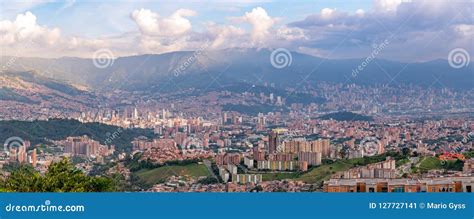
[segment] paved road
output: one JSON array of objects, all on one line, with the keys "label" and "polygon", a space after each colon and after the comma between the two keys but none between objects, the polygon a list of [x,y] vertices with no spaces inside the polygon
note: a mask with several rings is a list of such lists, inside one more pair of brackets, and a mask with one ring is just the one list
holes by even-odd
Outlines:
[{"label": "paved road", "polygon": [[400,170],[399,174],[402,175],[405,173],[411,173],[411,168],[412,164],[416,164],[419,160],[419,157],[410,157],[408,162],[407,163],[403,165],[398,168]]},{"label": "paved road", "polygon": [[214,172],[213,173],[211,161],[207,160],[203,160],[203,162],[207,168],[210,173],[211,173],[213,177],[217,179],[217,177]]}]

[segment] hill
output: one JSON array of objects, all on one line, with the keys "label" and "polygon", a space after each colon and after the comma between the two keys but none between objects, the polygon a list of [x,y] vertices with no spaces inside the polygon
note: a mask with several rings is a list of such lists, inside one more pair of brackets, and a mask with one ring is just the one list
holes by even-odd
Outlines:
[{"label": "hill", "polygon": [[[124,129],[119,127],[97,123],[81,123],[76,120],[54,119],[48,121],[0,121],[0,142],[3,142],[10,137],[16,136],[29,141],[34,145],[42,143],[46,143],[50,140],[62,140],[69,136],[82,136],[86,135],[95,140],[105,145],[107,139],[112,140],[107,144],[112,144],[116,146],[116,150],[123,151],[131,151],[131,141],[138,136],[145,136],[149,138],[156,137],[152,130],[148,129]],[[113,133],[118,133],[119,128],[121,131],[117,138],[108,138]]]},{"label": "hill", "polygon": [[[162,92],[169,90],[192,88],[206,88],[211,81],[216,81],[213,86],[240,83],[262,84],[264,82],[271,83],[281,87],[289,87],[300,89],[306,84],[322,82],[349,83],[353,83],[366,85],[377,84],[389,84],[396,75],[396,84],[411,84],[429,87],[440,85],[432,83],[433,76],[443,82],[443,86],[454,88],[472,88],[473,81],[468,79],[472,79],[474,75],[474,64],[469,65],[464,68],[456,69],[450,67],[447,60],[437,60],[420,63],[405,63],[376,59],[356,75],[352,75],[352,71],[362,63],[365,59],[341,59],[335,60],[321,58],[291,51],[292,65],[279,69],[273,67],[270,60],[272,51],[267,49],[235,49],[203,51],[199,53],[192,51],[184,51],[159,54],[122,57],[115,59],[112,65],[105,68],[96,68],[91,59],[74,58],[66,57],[55,59],[33,58],[16,58],[14,62],[7,65],[9,71],[36,71],[40,74],[55,79],[78,83],[88,86],[96,90],[110,90],[119,89],[136,91],[140,90]],[[6,64],[13,57],[0,57],[0,64]]]},{"label": "hill", "polygon": [[76,111],[79,109],[86,109],[89,107],[96,107],[105,99],[88,90],[83,87],[77,86],[69,82],[54,79],[43,76],[33,71],[29,72],[8,72],[0,73],[0,105],[9,107],[18,106],[16,109],[20,109],[25,105],[34,105],[37,107],[35,113],[40,113],[41,110],[46,110],[63,109],[66,111]]},{"label": "hill", "polygon": [[164,182],[168,178],[174,175],[177,176],[189,176],[193,177],[210,176],[210,174],[208,170],[204,164],[190,164],[186,165],[172,165],[168,166],[168,165],[162,167],[151,169],[144,169],[139,171],[135,173],[138,177],[140,182],[147,187],[151,186],[155,184]]}]

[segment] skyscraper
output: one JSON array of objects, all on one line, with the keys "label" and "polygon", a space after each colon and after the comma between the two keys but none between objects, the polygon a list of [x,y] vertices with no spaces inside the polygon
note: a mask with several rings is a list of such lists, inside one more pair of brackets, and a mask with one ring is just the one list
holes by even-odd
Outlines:
[{"label": "skyscraper", "polygon": [[37,154],[36,149],[33,149],[31,155],[31,162],[33,167],[36,167],[37,163]]},{"label": "skyscraper", "polygon": [[133,119],[136,119],[134,120],[138,119],[138,110],[135,106],[133,114]]},{"label": "skyscraper", "polygon": [[269,140],[269,145],[268,150],[269,154],[275,153],[277,150],[279,141],[278,143],[278,134],[276,132],[272,131],[271,133],[270,131]]}]

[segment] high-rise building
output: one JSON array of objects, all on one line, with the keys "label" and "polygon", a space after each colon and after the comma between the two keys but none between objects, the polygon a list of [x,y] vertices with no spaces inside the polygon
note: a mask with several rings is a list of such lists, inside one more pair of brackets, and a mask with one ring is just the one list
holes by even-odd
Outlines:
[{"label": "high-rise building", "polygon": [[222,118],[222,124],[225,125],[226,124],[228,119],[227,114],[227,112],[224,112]]},{"label": "high-rise building", "polygon": [[278,144],[279,144],[278,135],[277,133],[272,131],[271,133],[270,131],[268,149],[269,154],[271,154],[277,152]]},{"label": "high-rise building", "polygon": [[27,162],[27,159],[26,146],[23,145],[18,148],[18,157],[17,159],[19,163],[23,163]]},{"label": "high-rise building", "polygon": [[319,152],[323,158],[328,157],[329,157],[331,152],[330,147],[330,140],[328,139],[320,139],[312,141],[307,141],[303,139],[298,139],[294,140],[288,141],[283,142],[282,149],[283,147],[283,152],[289,153],[310,152]]},{"label": "high-rise building", "polygon": [[309,164],[307,165],[320,165],[321,163],[321,161],[322,153],[318,152],[298,152],[298,160],[301,161],[305,161]]},{"label": "high-rise building", "polygon": [[255,160],[257,161],[261,161],[265,160],[265,152],[263,151],[258,150],[258,149],[257,147],[255,151],[254,149],[253,155]]},{"label": "high-rise building", "polygon": [[165,109],[162,109],[162,119],[165,120],[166,120],[167,116],[167,113]]},{"label": "high-rise building", "polygon": [[265,127],[266,123],[266,119],[264,115],[262,114],[264,113],[259,113],[258,116],[257,121],[258,119],[257,124],[257,130],[263,130]]},{"label": "high-rise building", "polygon": [[136,119],[134,120],[138,119],[139,115],[138,117],[138,110],[135,106],[133,114],[133,119]]},{"label": "high-rise building", "polygon": [[65,146],[64,147],[64,153],[68,153],[72,155],[72,156],[83,155],[88,157],[98,155],[102,153],[104,153],[101,155],[106,155],[112,151],[109,151],[109,146],[105,145],[101,145],[99,142],[89,138],[88,136],[83,136],[79,137],[69,137],[65,140],[60,143]]},{"label": "high-rise building", "polygon": [[280,161],[292,161],[294,157],[294,154],[286,153],[273,153],[275,154],[270,154],[269,156],[269,160]]},{"label": "high-rise building", "polygon": [[277,105],[283,105],[282,99],[281,96],[277,96],[276,106]]},{"label": "high-rise building", "polygon": [[33,167],[36,167],[37,163],[37,154],[36,149],[33,149],[31,155],[31,163]]},{"label": "high-rise building", "polygon": [[230,153],[228,154],[220,154],[216,155],[215,159],[217,165],[226,165],[230,164],[239,165],[241,160],[240,154],[236,153]]}]

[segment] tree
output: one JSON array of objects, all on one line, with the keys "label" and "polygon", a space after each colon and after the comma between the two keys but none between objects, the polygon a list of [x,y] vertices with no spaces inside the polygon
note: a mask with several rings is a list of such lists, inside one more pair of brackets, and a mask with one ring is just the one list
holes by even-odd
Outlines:
[{"label": "tree", "polygon": [[89,176],[80,170],[74,167],[72,163],[67,159],[64,159],[56,163],[50,165],[47,172],[44,176],[30,167],[23,166],[16,170],[8,177],[4,181],[4,187],[6,191],[27,192],[90,192],[113,191],[115,190],[114,182],[110,179],[105,177],[95,177]]},{"label": "tree", "polygon": [[403,156],[405,156],[409,155],[410,151],[411,150],[407,147],[403,147],[405,148],[402,148],[402,152]]},{"label": "tree", "polygon": [[199,180],[198,183],[205,184],[205,185],[210,184],[215,184],[219,182],[217,179],[211,176],[209,176],[205,178]]},{"label": "tree", "polygon": [[42,179],[39,173],[35,171],[30,167],[26,166],[21,166],[20,168],[12,172],[5,182],[4,185],[6,191],[27,192],[33,192],[42,190]]}]

